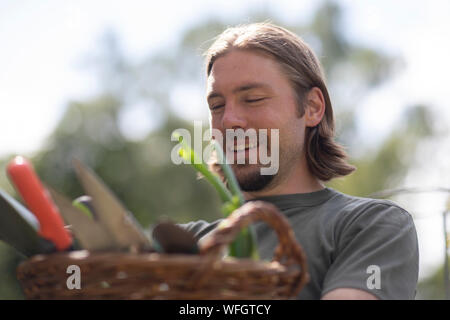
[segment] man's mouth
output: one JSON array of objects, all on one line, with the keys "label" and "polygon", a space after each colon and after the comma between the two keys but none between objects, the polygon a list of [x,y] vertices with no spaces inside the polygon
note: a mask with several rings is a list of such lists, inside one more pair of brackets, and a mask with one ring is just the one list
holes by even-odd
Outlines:
[{"label": "man's mouth", "polygon": [[236,152],[240,152],[254,149],[258,147],[258,143],[254,142],[250,143],[242,144],[237,144],[232,147],[230,151]]}]

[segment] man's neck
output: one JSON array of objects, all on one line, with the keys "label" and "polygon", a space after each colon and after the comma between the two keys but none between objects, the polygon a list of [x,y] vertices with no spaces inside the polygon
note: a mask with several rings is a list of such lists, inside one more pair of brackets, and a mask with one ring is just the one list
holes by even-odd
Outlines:
[{"label": "man's neck", "polygon": [[251,192],[244,192],[244,196],[246,200],[267,196],[287,194],[304,193],[309,193],[321,190],[325,188],[322,182],[312,175],[307,168],[306,161],[305,161],[291,172],[281,181],[275,181],[278,179],[275,178],[272,184],[263,190]]}]

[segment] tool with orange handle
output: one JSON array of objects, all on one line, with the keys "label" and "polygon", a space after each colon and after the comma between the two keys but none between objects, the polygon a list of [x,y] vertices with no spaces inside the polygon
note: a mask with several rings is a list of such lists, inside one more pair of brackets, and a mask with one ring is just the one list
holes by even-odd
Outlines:
[{"label": "tool with orange handle", "polygon": [[16,157],[8,164],[7,169],[8,176],[30,211],[36,216],[40,224],[39,235],[44,238],[50,241],[54,244],[58,251],[62,251],[69,250],[72,246],[72,238],[67,229],[64,228],[64,222],[59,213],[58,209],[52,201],[49,193],[42,184],[29,161],[22,157]]}]

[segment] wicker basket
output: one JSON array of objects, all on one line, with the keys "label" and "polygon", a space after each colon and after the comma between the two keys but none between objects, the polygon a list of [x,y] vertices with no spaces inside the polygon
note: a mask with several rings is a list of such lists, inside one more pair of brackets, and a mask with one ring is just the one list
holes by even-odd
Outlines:
[{"label": "wicker basket", "polygon": [[[295,239],[294,234],[287,220],[273,205],[258,200],[246,204],[234,212],[200,244],[200,255],[145,253],[105,253],[82,251],[76,251],[35,256],[19,265],[17,272],[18,278],[28,299],[183,299],[187,300],[216,299],[288,299],[296,296],[308,280],[306,259],[302,249]],[[275,252],[273,262],[244,259],[222,258],[223,249],[230,243],[241,229],[258,220],[263,220],[275,230],[278,236],[279,244]],[[81,289],[69,290],[66,283],[69,276],[66,269],[71,265],[78,265],[81,271]]]}]

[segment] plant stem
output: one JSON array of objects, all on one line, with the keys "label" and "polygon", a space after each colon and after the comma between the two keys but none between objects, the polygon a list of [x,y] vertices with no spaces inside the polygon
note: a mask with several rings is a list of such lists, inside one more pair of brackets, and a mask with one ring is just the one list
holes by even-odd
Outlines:
[{"label": "plant stem", "polygon": [[228,182],[229,187],[233,195],[238,197],[239,201],[239,204],[242,205],[245,203],[245,200],[238,183],[236,178],[231,168],[228,164],[225,159],[223,150],[222,148],[217,141],[213,140],[212,140],[211,144],[212,143],[217,154],[219,164],[220,164],[224,174]]},{"label": "plant stem", "polygon": [[173,136],[178,140],[181,145],[180,156],[187,161],[211,183],[217,191],[220,197],[223,202],[227,202],[232,200],[232,196],[230,192],[222,182],[218,176],[209,171],[209,169],[186,142],[184,142],[182,136],[175,132],[174,131]]}]

